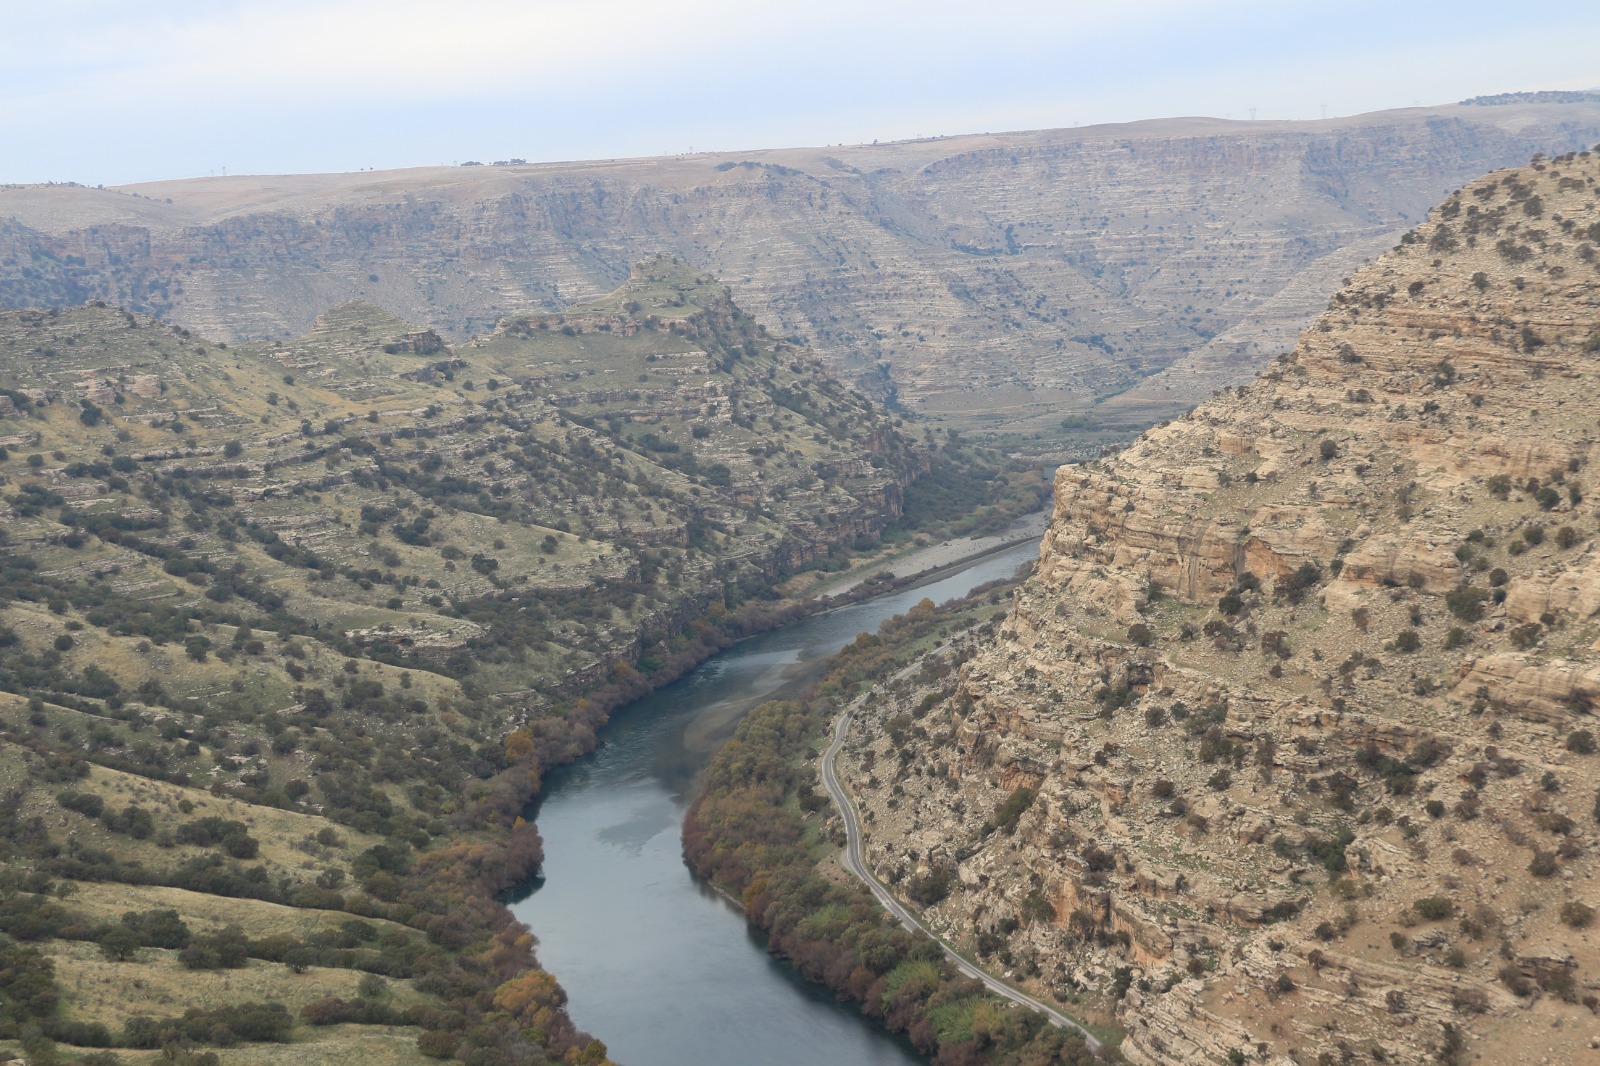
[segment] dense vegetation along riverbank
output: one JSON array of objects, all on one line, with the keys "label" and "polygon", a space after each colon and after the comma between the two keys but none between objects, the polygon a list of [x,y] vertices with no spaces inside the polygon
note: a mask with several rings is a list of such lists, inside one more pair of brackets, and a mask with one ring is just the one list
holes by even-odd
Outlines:
[{"label": "dense vegetation along riverbank", "polygon": [[[984,588],[942,611],[927,601],[858,639],[837,656],[826,675],[804,699],[764,703],[749,714],[706,770],[703,790],[691,808],[684,827],[684,854],[692,869],[742,901],[750,922],[767,935],[770,950],[791,962],[805,976],[834,990],[891,1030],[904,1033],[939,1066],[972,1063],[1036,1066],[1095,1063],[1096,1057],[1076,1034],[1051,1026],[1042,1015],[1008,1002],[953,968],[934,941],[901,928],[858,881],[846,879],[835,863],[839,841],[819,816],[830,803],[817,789],[817,754],[838,711],[869,684],[886,679],[954,632],[971,629],[987,633],[1003,616],[1001,589]],[[954,657],[929,659],[923,669],[937,674],[953,669]]]}]

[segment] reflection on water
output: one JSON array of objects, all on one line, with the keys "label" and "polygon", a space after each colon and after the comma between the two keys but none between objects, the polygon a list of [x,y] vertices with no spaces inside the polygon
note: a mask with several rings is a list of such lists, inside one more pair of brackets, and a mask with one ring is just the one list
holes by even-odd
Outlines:
[{"label": "reflection on water", "polygon": [[691,876],[681,859],[679,829],[695,780],[736,711],[781,690],[799,663],[826,656],[926,597],[942,603],[983,583],[1012,575],[1020,565],[1037,558],[1037,541],[1004,551],[935,582],[805,619],[729,648],[681,680],[621,710],[606,728],[600,752],[551,774],[537,816],[545,844],[545,874],[512,909],[539,936],[541,961],[565,986],[574,1022],[608,1043],[613,1058],[629,1066],[902,1066],[921,1061],[908,1047],[769,956],[736,907]]}]

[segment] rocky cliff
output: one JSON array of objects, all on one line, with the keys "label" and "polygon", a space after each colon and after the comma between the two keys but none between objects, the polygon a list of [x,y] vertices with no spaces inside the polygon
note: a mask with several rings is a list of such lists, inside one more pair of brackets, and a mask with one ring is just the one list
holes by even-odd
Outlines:
[{"label": "rocky cliff", "polygon": [[969,657],[956,676],[932,669],[875,702],[876,724],[848,754],[847,767],[868,811],[870,861],[939,927],[1015,978],[1125,1026],[1123,1052],[1132,1063],[1421,1061],[1566,1062],[1593,1055],[1600,996],[1600,951],[1594,939],[1600,678],[1600,559],[1593,473],[1600,413],[1600,157],[1585,152],[1483,177],[1451,196],[1387,255],[1354,275],[1289,353],[1254,380],[1145,435],[1115,459],[1060,470],[1055,515],[1036,574],[1020,591],[998,639]]},{"label": "rocky cliff", "polygon": [[800,338],[860,385],[937,415],[1005,417],[1008,428],[1059,429],[1062,415],[1130,389],[1099,421],[1142,427],[1252,373],[1292,341],[1342,275],[1389,243],[1447,191],[1488,169],[1600,139],[1600,104],[1581,100],[1406,110],[1309,123],[1178,120],[865,146],[554,165],[427,169],[347,175],[202,179],[108,190],[64,186],[0,188],[0,306],[72,305],[97,297],[230,341],[297,336],[326,308],[361,298],[459,340],[514,314],[554,310],[614,288],[638,259],[668,250],[726,279],[775,335]]}]

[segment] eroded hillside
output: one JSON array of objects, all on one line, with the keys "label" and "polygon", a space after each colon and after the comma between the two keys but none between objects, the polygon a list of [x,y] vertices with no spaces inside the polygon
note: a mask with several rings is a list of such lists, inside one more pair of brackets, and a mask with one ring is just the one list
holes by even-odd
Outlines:
[{"label": "eroded hillside", "polygon": [[857,386],[969,424],[1054,432],[1097,400],[1128,391],[1089,420],[1089,426],[1143,427],[1251,374],[1270,356],[1286,349],[1344,274],[1395,239],[1447,191],[1490,169],[1600,139],[1600,105],[1576,93],[1570,102],[1490,101],[1500,106],[1452,105],[1301,123],[1181,119],[1091,128],[957,137],[891,144],[569,164],[469,167],[339,175],[199,179],[109,190],[57,186],[0,188],[0,304],[72,306],[92,297],[158,315],[228,342],[302,334],[325,308],[361,298],[457,339],[488,330],[503,317],[557,309],[615,288],[637,260],[667,249],[733,283],[751,312],[777,335],[802,339]]},{"label": "eroded hillside", "polygon": [[[904,487],[932,465],[933,440],[911,441],[863,397],[825,375],[810,354],[767,335],[710,279],[669,260],[653,260],[617,292],[556,316],[520,317],[461,345],[359,303],[324,314],[304,337],[233,347],[108,306],[0,313],[0,1047],[49,1062],[49,1043],[157,1051],[198,1066],[185,1049],[253,1044],[252,1061],[417,1061],[453,1055],[487,1063],[600,1063],[606,1055],[565,1018],[563,994],[496,896],[537,867],[539,836],[519,816],[547,768],[590,750],[609,709],[798,605],[771,588],[815,558],[874,537],[900,513]],[[938,447],[946,484],[977,475]]]},{"label": "eroded hillside", "polygon": [[933,672],[869,704],[878,724],[847,752],[846,767],[865,803],[871,864],[943,930],[998,968],[1092,1015],[1114,1014],[1128,1032],[1122,1051],[1133,1063],[1400,1061],[1575,1062],[1600,1030],[1600,952],[1593,929],[1597,864],[1600,559],[1593,473],[1600,420],[1600,157],[1586,152],[1484,177],[1451,196],[1396,248],[1349,281],[1292,352],[1258,378],[1147,434],[1117,458],[1059,471],[1055,515],[1036,576],[1023,586],[999,638],[946,679]]}]

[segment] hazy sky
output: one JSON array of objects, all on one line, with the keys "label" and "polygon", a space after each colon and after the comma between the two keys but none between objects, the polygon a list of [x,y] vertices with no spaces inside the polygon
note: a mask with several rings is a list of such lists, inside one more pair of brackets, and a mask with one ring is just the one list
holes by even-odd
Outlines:
[{"label": "hazy sky", "polygon": [[349,170],[522,157],[532,161],[834,143],[1200,114],[1249,118],[1315,118],[1513,90],[1600,87],[1600,3],[1236,0],[1103,0],[963,0],[328,0],[0,0],[0,181],[112,183],[219,173]]}]

